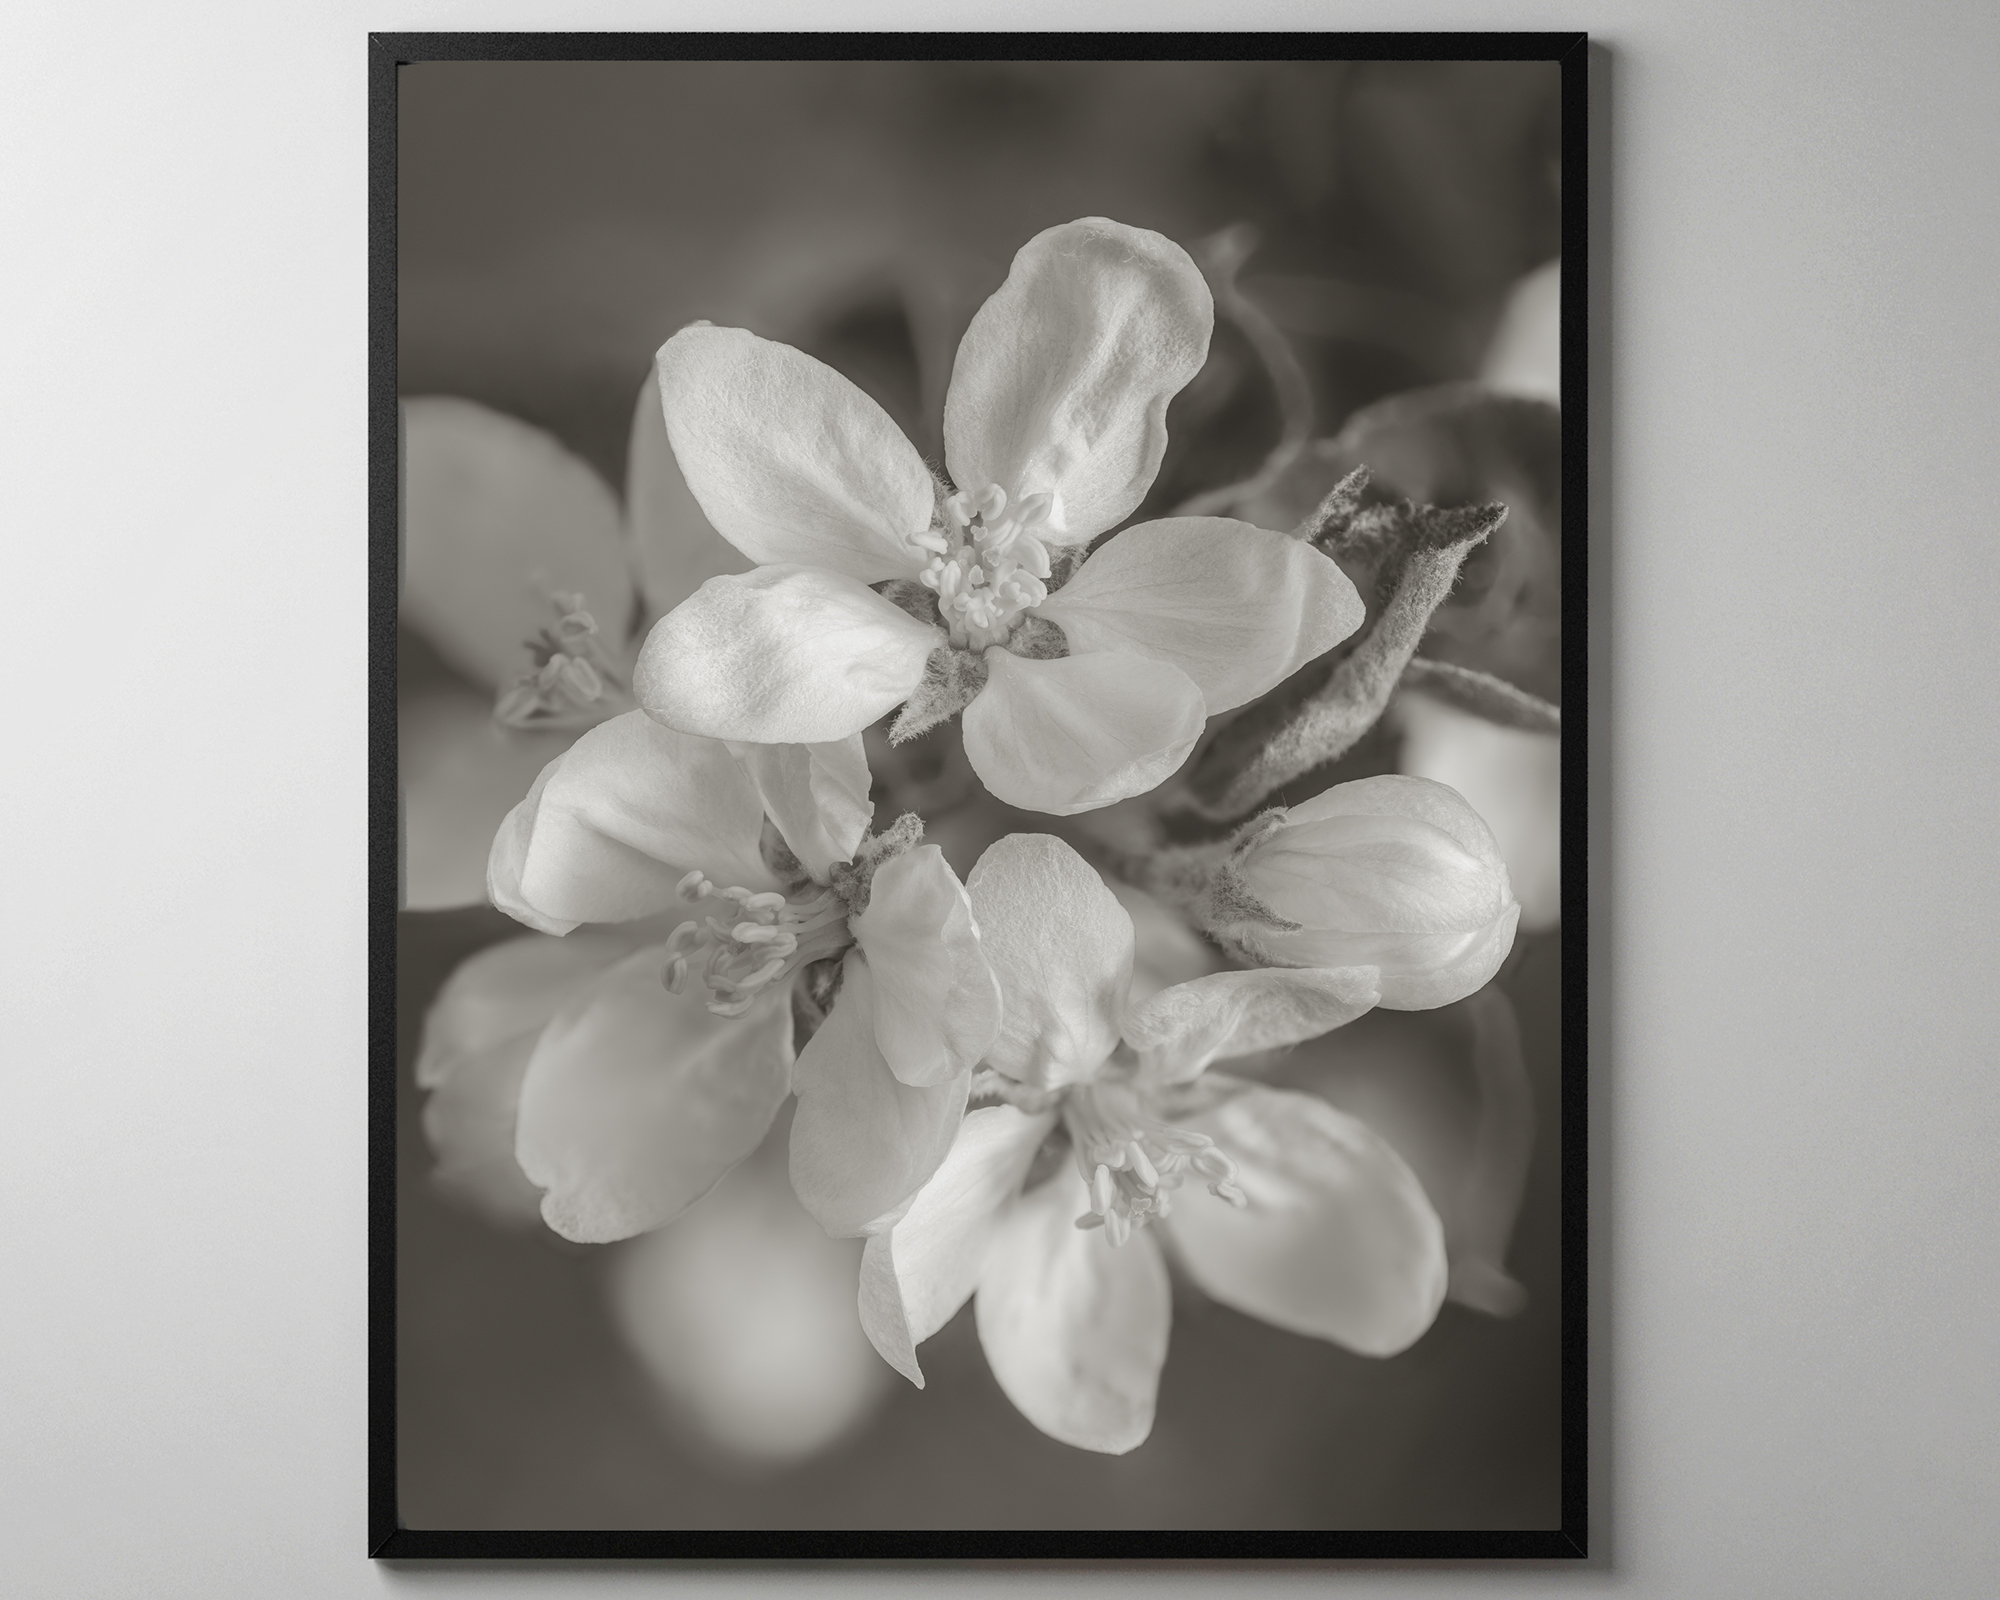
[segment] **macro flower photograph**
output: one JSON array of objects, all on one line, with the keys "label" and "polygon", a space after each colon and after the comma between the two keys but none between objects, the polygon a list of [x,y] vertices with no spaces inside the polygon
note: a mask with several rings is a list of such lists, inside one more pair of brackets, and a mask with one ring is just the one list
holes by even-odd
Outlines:
[{"label": "macro flower photograph", "polygon": [[1562,75],[1555,61],[433,60],[398,68],[394,173],[397,486],[394,1361],[397,1515],[413,1530],[1554,1530],[1564,1513],[1564,1110],[1566,989],[1562,919]]}]

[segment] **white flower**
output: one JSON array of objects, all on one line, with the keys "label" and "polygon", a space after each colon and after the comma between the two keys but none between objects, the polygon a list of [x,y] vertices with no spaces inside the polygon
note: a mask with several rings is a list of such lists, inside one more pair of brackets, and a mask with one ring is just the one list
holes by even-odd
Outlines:
[{"label": "white flower", "polygon": [[[695,904],[707,911],[622,958],[540,1030],[520,1079],[516,1155],[524,1174],[544,1191],[543,1218],[567,1238],[600,1243],[663,1225],[760,1142],[788,1092],[800,1097],[792,1137],[794,1181],[802,1201],[829,1232],[853,1234],[906,1199],[941,1160],[966,1101],[969,1072],[998,1025],[998,989],[980,951],[966,892],[934,845],[910,848],[914,827],[865,843],[870,781],[858,737],[828,746],[742,749],[674,732],[633,711],[591,729],[547,768],[495,837],[488,877],[493,902],[531,926],[559,935],[586,923],[635,923]],[[791,985],[802,968],[840,958],[839,997],[792,1069]],[[784,848],[766,847],[766,815]]]},{"label": "white flower", "polygon": [[1463,998],[1487,983],[1511,949],[1521,912],[1491,829],[1455,790],[1423,778],[1387,775],[1337,785],[1298,805],[1265,814],[1244,831],[1203,922],[1213,933],[1251,960],[1281,965],[1374,967],[1380,974],[1381,1004],[1389,1009],[1430,1009]]},{"label": "white flower", "polygon": [[[1244,704],[1352,632],[1364,613],[1354,588],[1333,562],[1303,543],[1226,518],[1169,518],[1122,531],[1051,594],[1052,550],[1084,545],[1130,516],[1152,483],[1164,450],[1166,405],[1204,363],[1213,317],[1209,291],[1187,253],[1159,234],[1092,218],[1044,231],[1019,251],[1007,280],[975,316],[959,348],[944,411],[945,459],[958,488],[949,497],[883,410],[828,366],[742,330],[696,325],[678,332],[658,354],[665,427],[688,483],[714,527],[760,567],[711,580],[653,629],[634,676],[639,703],[666,726],[725,740],[814,743],[848,737],[919,692],[928,670],[956,686],[938,714],[965,706],[964,748],[987,788],[1010,804],[1066,815],[1151,790],[1185,760],[1209,715]],[[869,586],[900,579],[903,608]]]},{"label": "white flower", "polygon": [[944,1163],[900,1215],[874,1231],[864,1252],[860,1294],[862,1324],[885,1359],[921,1386],[915,1349],[975,1295],[978,1332],[996,1379],[1023,1415],[1050,1436],[1083,1448],[1121,1454],[1148,1436],[1169,1332],[1171,1295],[1152,1223],[1163,1222],[1191,1276],[1216,1299],[1280,1327],[1374,1355],[1394,1354],[1427,1330],[1444,1297],[1447,1268],[1440,1222],[1409,1167],[1366,1126],[1316,1098],[1203,1075],[1210,1061],[1284,1046],[1343,1024],[1376,1003],[1376,975],[1370,968],[1218,972],[1168,987],[1133,1004],[1134,923],[1113,895],[1070,847],[1043,835],[1012,835],[987,850],[968,883],[988,956],[1001,979],[1005,1015],[979,1086],[1007,1102],[970,1111]]}]

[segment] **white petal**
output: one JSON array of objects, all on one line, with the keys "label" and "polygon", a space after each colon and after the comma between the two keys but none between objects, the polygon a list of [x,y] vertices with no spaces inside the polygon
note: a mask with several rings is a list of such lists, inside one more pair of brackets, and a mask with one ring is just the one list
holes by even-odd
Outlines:
[{"label": "white petal", "polygon": [[791,1176],[802,1205],[834,1236],[857,1236],[902,1207],[935,1172],[950,1147],[969,1093],[969,1073],[934,1087],[908,1087],[892,1074],[876,1042],[874,985],[868,962],[856,951],[844,962],[842,986],[832,1011],[800,1054],[794,1079],[798,1101],[791,1138]]},{"label": "white petal", "polygon": [[744,742],[813,744],[846,739],[906,699],[922,680],[925,661],[945,635],[918,621],[852,578],[813,568],[768,566],[745,575],[712,579],[655,626],[641,651],[633,685],[640,704],[661,723],[688,733]]},{"label": "white petal", "polygon": [[1362,1354],[1388,1357],[1409,1346],[1428,1329],[1445,1297],[1447,1267],[1441,1223],[1417,1180],[1400,1157],[1373,1130],[1314,1096],[1257,1088],[1229,1100],[1189,1125],[1211,1136],[1237,1163],[1248,1206],[1239,1211],[1190,1182],[1177,1193],[1169,1228],[1192,1277],[1206,1292],[1226,1305],[1291,1332],[1329,1340]]},{"label": "white petal", "polygon": [[541,1193],[522,1172],[515,1157],[516,1121],[521,1082],[541,1030],[556,1012],[583,993],[607,969],[632,951],[630,940],[584,933],[570,940],[531,935],[490,947],[469,958],[448,978],[426,1017],[415,1073],[418,1086],[430,1091],[422,1112],[422,1128],[438,1160],[434,1177],[442,1188],[501,1222],[538,1221]]},{"label": "white petal", "polygon": [[1295,1044],[1349,1023],[1379,1003],[1379,978],[1374,968],[1342,968],[1274,968],[1221,972],[1167,988],[1133,1009],[1124,1026],[1125,1039],[1140,1053],[1142,1074],[1155,1082],[1181,1082],[1196,1076],[1212,1061]]},{"label": "white petal", "polygon": [[1469,853],[1483,860],[1494,859],[1497,854],[1491,830],[1461,794],[1441,783],[1394,773],[1339,783],[1287,809],[1287,822],[1294,825],[1350,816],[1395,815],[1422,821],[1445,832]]},{"label": "white petal", "polygon": [[667,438],[657,378],[649,374],[639,393],[629,434],[625,492],[625,529],[642,590],[652,614],[664,614],[692,594],[707,578],[746,571],[752,562],[714,530],[685,481]]},{"label": "white petal", "polygon": [[1000,983],[1003,1009],[1001,1031],[985,1055],[991,1066],[1025,1083],[1049,1089],[1090,1078],[1116,1047],[1134,959],[1132,920],[1094,870],[1067,843],[1048,835],[1012,834],[989,846],[973,869],[968,886],[983,951]]},{"label": "white petal", "polygon": [[1122,1246],[1112,1246],[1103,1229],[1079,1230],[1073,1223],[1089,1206],[1082,1181],[1067,1163],[1059,1177],[1024,1196],[1001,1216],[985,1255],[975,1307],[978,1332],[994,1376],[1017,1409],[1042,1432],[1073,1447],[1122,1455],[1143,1442],[1151,1430],[1171,1321],[1170,1287],[1158,1246],[1147,1230],[1136,1233]]},{"label": "white petal", "polygon": [[1023,659],[995,646],[985,653],[990,679],[963,715],[963,740],[968,760],[991,793],[1008,804],[1059,816],[1090,810],[1154,789],[1183,764],[1202,731],[1206,712],[1199,688],[1173,665],[1117,651],[1050,659]]},{"label": "white petal", "polygon": [[761,1141],[790,1088],[792,1050],[789,999],[781,994],[740,1019],[713,1016],[700,994],[670,994],[661,983],[666,947],[654,946],[625,959],[549,1023],[535,1049],[522,1085],[516,1155],[528,1178],[545,1189],[542,1217],[558,1234],[578,1242],[603,1244],[670,1222]]},{"label": "white petal", "polygon": [[763,890],[776,885],[759,852],[763,812],[755,786],[722,744],[666,730],[640,712],[631,712],[589,730],[548,768],[496,837],[488,881],[496,905],[548,932],[564,932],[582,922],[628,921],[674,908],[676,884],[696,866],[718,882]]},{"label": "white petal", "polygon": [[730,750],[758,788],[764,810],[794,853],[817,881],[824,883],[831,865],[852,859],[872,819],[871,778],[861,736],[857,733],[845,739],[819,744],[766,745],[730,743]]},{"label": "white petal", "polygon": [[959,348],[945,405],[946,463],[961,490],[998,484],[1014,499],[1052,490],[1060,496],[1066,542],[1081,543],[1118,524],[1136,508],[1153,482],[1165,447],[1167,402],[1201,370],[1213,322],[1212,297],[1196,266],[1181,247],[1159,234],[1095,217],[1046,230],[1020,249],[1005,282],[975,315]]},{"label": "white petal", "polygon": [[982,950],[968,895],[936,845],[921,845],[883,864],[874,875],[867,909],[849,922],[872,977],[877,1047],[900,1082],[917,1087],[935,1086],[970,1070],[983,1056],[1000,1029],[1000,988]]},{"label": "white petal", "polygon": [[946,1159],[893,1226],[870,1236],[862,1260],[858,1301],[862,1327],[881,1356],[919,1388],[925,1385],[914,1349],[949,1322],[977,1287],[986,1249],[1002,1208],[1016,1196],[1035,1156],[1056,1121],[1053,1113],[1031,1116],[1004,1104],[968,1112]]},{"label": "white petal", "polygon": [[403,402],[402,615],[455,667],[486,688],[505,684],[530,664],[523,643],[552,622],[550,591],[577,591],[609,636],[622,639],[633,595],[616,499],[596,472],[544,431],[468,400],[421,396]]},{"label": "white petal", "polygon": [[497,828],[546,764],[568,747],[574,735],[568,732],[524,732],[503,728],[494,721],[492,696],[465,687],[443,686],[399,697],[397,727],[404,908],[414,910],[440,909],[483,902],[489,850]]},{"label": "white petal", "polygon": [[924,563],[910,538],[928,529],[934,504],[934,481],[914,448],[878,404],[833,369],[793,348],[744,331],[698,324],[681,330],[658,351],[657,370],[667,433],[687,483],[716,530],[757,563],[807,563],[865,582],[914,574]]},{"label": "white petal", "polygon": [[1224,518],[1174,518],[1127,528],[1093,553],[1069,583],[1036,609],[1063,628],[1074,654],[1118,649],[1173,664],[1200,688],[1210,715],[1235,708],[1271,688],[1354,632],[1364,619],[1364,606],[1353,584],[1333,561],[1301,540]]},{"label": "white petal", "polygon": [[1561,911],[1561,743],[1559,737],[1500,726],[1425,695],[1405,692],[1397,698],[1396,715],[1405,736],[1399,766],[1404,773],[1445,784],[1459,793],[1490,828],[1522,908],[1522,929],[1535,933],[1558,925]]}]

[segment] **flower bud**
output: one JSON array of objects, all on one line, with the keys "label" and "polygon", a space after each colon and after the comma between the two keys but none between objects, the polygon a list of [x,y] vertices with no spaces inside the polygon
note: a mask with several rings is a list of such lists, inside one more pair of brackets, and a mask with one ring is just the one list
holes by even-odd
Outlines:
[{"label": "flower bud", "polygon": [[1455,790],[1425,779],[1391,775],[1345,783],[1249,827],[1209,902],[1215,913],[1210,931],[1267,965],[1379,968],[1383,1007],[1424,1010],[1456,1001],[1484,986],[1511,948],[1520,911],[1491,829]]}]

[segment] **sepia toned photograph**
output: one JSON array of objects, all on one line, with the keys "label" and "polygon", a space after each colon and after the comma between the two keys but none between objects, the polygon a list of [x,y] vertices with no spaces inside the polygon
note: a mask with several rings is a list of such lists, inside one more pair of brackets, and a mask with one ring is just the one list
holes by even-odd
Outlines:
[{"label": "sepia toned photograph", "polygon": [[1579,35],[1228,37],[1133,55],[1146,36],[818,40],[411,35],[373,41],[376,648],[372,1543],[381,1554],[1572,1555],[1583,1554],[1582,780],[1583,641],[1581,339],[1582,106]]}]

